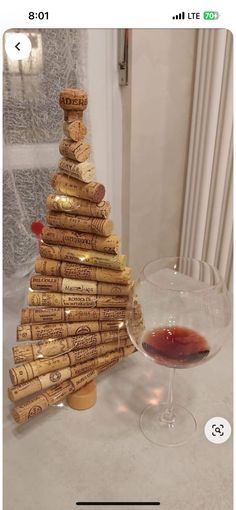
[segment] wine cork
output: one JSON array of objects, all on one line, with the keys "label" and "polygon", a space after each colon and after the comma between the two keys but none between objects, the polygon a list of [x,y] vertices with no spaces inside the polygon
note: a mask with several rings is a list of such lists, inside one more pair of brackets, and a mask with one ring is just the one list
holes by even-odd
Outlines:
[{"label": "wine cork", "polygon": [[131,289],[131,285],[122,285],[110,283],[104,283],[95,281],[87,280],[81,280],[47,276],[43,275],[33,275],[30,280],[30,285],[33,290],[37,290],[59,292],[67,293],[84,294],[95,295],[93,294],[106,295],[121,295],[128,296]]},{"label": "wine cork", "polygon": [[85,249],[99,251],[112,254],[118,254],[120,250],[120,242],[119,238],[115,235],[111,235],[108,237],[104,237],[93,234],[86,233],[76,232],[69,230],[57,228],[49,227],[43,227],[41,239],[47,244],[57,244],[64,245],[72,247]]},{"label": "wine cork", "polygon": [[75,161],[65,158],[64,158],[60,160],[59,165],[59,169],[64,173],[81,181],[85,183],[89,183],[95,180],[96,172],[94,165],[90,161],[86,161],[82,163],[76,163]]},{"label": "wine cork", "polygon": [[63,129],[65,136],[73,140],[74,141],[79,141],[83,139],[86,135],[87,133],[87,129],[85,125],[82,120],[76,120],[73,122],[69,122],[71,123],[64,122],[63,125]]},{"label": "wine cork", "polygon": [[115,361],[110,362],[109,364],[105,366],[101,366],[98,370],[98,374],[99,374],[106,370],[106,371],[111,368],[115,365],[116,365],[118,361],[115,360]]},{"label": "wine cork", "polygon": [[41,413],[46,410],[49,406],[61,401],[67,396],[71,393],[78,390],[91,381],[96,377],[97,373],[96,371],[89,371],[87,373],[64,382],[44,392],[40,395],[31,400],[26,402],[20,406],[16,406],[14,410],[12,411],[12,415],[15,421],[20,424],[27,422],[31,418]]},{"label": "wine cork", "polygon": [[95,380],[94,380],[79,390],[75,392],[74,392],[67,397],[67,402],[70,407],[75,410],[85,410],[90,408],[94,406],[96,402],[97,399],[96,384]]},{"label": "wine cork", "polygon": [[131,289],[131,285],[125,286],[127,285],[122,285],[110,283],[105,283],[93,281],[83,280],[79,280],[63,278],[62,281],[61,291],[64,293],[76,293],[87,294],[85,293],[91,294],[117,296],[128,296]]},{"label": "wine cork", "polygon": [[72,377],[71,369],[72,368],[69,367],[53,372],[42,375],[24,383],[8,388],[8,396],[11,401],[15,402],[43,390],[69,379]]},{"label": "wine cork", "polygon": [[[100,365],[100,369],[91,369],[81,375],[75,376],[56,385],[32,399],[19,406],[16,406],[12,413],[13,417],[17,423],[23,423],[28,421],[32,417],[42,413],[45,410],[51,405],[58,403],[70,394],[77,392],[81,388],[88,384],[95,379],[98,373],[109,368],[116,360],[114,359],[109,362],[108,360],[106,364]],[[122,349],[123,353],[126,349]]]},{"label": "wine cork", "polygon": [[111,235],[113,224],[110,219],[103,219],[92,217],[72,215],[67,214],[53,211],[49,211],[46,216],[47,222],[51,225],[55,227],[59,227],[71,229],[76,231],[85,232],[101,235],[106,237]]},{"label": "wine cork", "polygon": [[46,274],[52,276],[57,276],[61,275],[61,267],[62,263],[58,261],[50,259],[39,257],[37,257],[35,261],[35,272],[37,273]]},{"label": "wine cork", "polygon": [[120,320],[113,321],[109,320],[107,321],[103,321],[67,322],[47,324],[28,324],[17,326],[17,341],[23,342],[26,341],[45,340],[43,339],[52,340],[58,338],[64,338],[68,336],[81,335],[102,331],[106,331],[124,328],[124,321]]},{"label": "wine cork", "polygon": [[137,351],[137,350],[131,342],[130,345],[125,346],[123,349],[123,356],[126,357]]},{"label": "wine cork", "polygon": [[58,322],[74,322],[97,321],[122,321],[126,319],[127,313],[125,309],[117,308],[49,308],[51,307],[43,308],[38,307],[36,308],[26,308],[22,309],[21,314],[21,324],[38,323],[44,324]]},{"label": "wine cork", "polygon": [[119,323],[125,320],[127,313],[125,308],[121,308],[117,307],[118,308],[83,308],[65,308],[65,313],[66,321],[72,322],[76,320],[76,317],[80,317],[81,321],[84,316],[84,320],[96,320],[108,322],[109,321],[111,322],[118,321]]},{"label": "wine cork", "polygon": [[76,111],[78,110],[82,111],[86,109],[88,103],[88,99],[87,94],[83,89],[78,89],[66,88],[61,91],[59,97],[59,103],[60,107],[64,110],[69,110]]},{"label": "wine cork", "polygon": [[70,352],[68,354],[70,361],[70,365],[75,365],[79,363],[85,362],[87,360],[95,358],[108,352],[111,352],[116,350],[117,348],[127,346],[125,345],[129,343],[129,340],[124,339],[120,339],[119,342],[117,341],[112,342],[98,345],[96,346],[77,350],[73,350]]},{"label": "wine cork", "polygon": [[12,348],[14,360],[15,363],[23,363],[37,360],[38,359],[46,359],[64,354],[75,349],[84,349],[90,347],[94,347],[100,344],[103,344],[111,342],[117,342],[117,349],[121,341],[129,339],[128,338],[126,330],[117,330],[115,331],[106,331],[89,334],[68,337],[60,339],[36,342],[31,344],[16,346]]},{"label": "wine cork", "polygon": [[54,275],[76,279],[95,280],[103,282],[114,283],[128,285],[132,284],[132,273],[131,268],[125,266],[124,270],[120,271],[84,265],[65,262],[60,262],[56,261],[56,260],[38,257],[35,263],[35,269],[36,273],[51,275]]},{"label": "wine cork", "polygon": [[65,309],[61,308],[45,307],[47,308],[23,308],[21,311],[21,317],[20,319],[21,325],[31,323],[42,323],[63,322],[67,320],[66,318]]},{"label": "wine cork", "polygon": [[92,182],[86,183],[82,182],[76,178],[71,177],[62,173],[57,173],[53,175],[51,181],[51,185],[57,192],[62,193],[69,196],[74,196],[82,199],[89,200],[95,203],[99,203],[103,200],[105,193],[105,188],[103,184],[96,182]]},{"label": "wine cork", "polygon": [[59,146],[59,150],[61,155],[65,157],[81,163],[85,161],[89,158],[90,154],[90,146],[87,142],[81,141],[75,142],[69,139],[64,139],[60,142]]},{"label": "wine cork", "polygon": [[115,307],[122,308],[126,308],[129,299],[125,296],[108,296],[88,295],[66,294],[59,293],[37,292],[30,291],[28,295],[28,304],[31,306],[69,307],[106,307],[111,308]]},{"label": "wine cork", "polygon": [[71,377],[73,377],[81,374],[85,371],[93,369],[99,370],[101,367],[106,366],[115,361],[119,361],[120,359],[124,357],[124,351],[125,347],[112,351],[114,352],[108,352],[102,355],[89,360],[82,363],[79,363],[75,365],[70,367],[71,373]]},{"label": "wine cork", "polygon": [[8,397],[11,401],[15,402],[40,391],[42,390],[39,378],[35,378],[30,381],[8,388]]},{"label": "wine cork", "polygon": [[90,201],[74,197],[63,195],[55,195],[49,194],[47,198],[46,204],[47,208],[51,211],[59,211],[71,214],[82,216],[86,216],[98,218],[108,218],[111,210],[110,202],[103,201],[97,204],[90,202]]},{"label": "wine cork", "polygon": [[33,362],[24,364],[10,369],[9,372],[10,378],[13,385],[17,385],[28,381],[40,375],[46,374],[46,373],[50,372],[70,366],[70,360],[67,353],[66,355],[61,356],[50,359],[46,359],[34,361]]},{"label": "wine cork", "polygon": [[132,354],[135,350],[134,346],[121,348],[98,357],[76,365],[42,375],[22,384],[8,388],[8,396],[11,401],[15,402],[27,397],[35,393],[46,389],[73,377],[80,375],[89,370],[98,369],[100,373],[101,368],[114,364],[124,357]]},{"label": "wine cork", "polygon": [[81,110],[64,110],[64,121],[68,122],[66,123],[72,122],[83,119],[83,111]]},{"label": "wine cork", "polygon": [[30,286],[33,290],[52,291],[59,292],[62,290],[62,286],[63,278],[55,276],[51,276],[39,275],[35,274],[37,275],[33,275],[30,279]]},{"label": "wine cork", "polygon": [[96,358],[104,354],[117,350],[118,347],[126,347],[132,343],[128,340],[122,339],[118,342],[111,342],[106,344],[102,344],[95,347],[91,347],[78,350],[80,351],[72,351],[67,354],[48,359],[42,359],[23,364],[10,369],[9,374],[12,384],[17,385],[31,380],[36,377],[71,366],[84,362],[90,359]]},{"label": "wine cork", "polygon": [[119,255],[114,255],[96,251],[90,250],[83,250],[81,249],[58,245],[48,245],[42,242],[41,242],[39,247],[40,255],[45,258],[50,258],[63,261],[77,263],[85,264],[85,265],[101,267],[107,269],[111,269],[119,271],[125,269],[126,263],[126,259],[125,255],[117,254]]},{"label": "wine cork", "polygon": [[12,415],[14,419],[17,423],[22,423],[26,422],[31,418],[40,414],[49,407],[49,403],[45,395],[41,394],[33,399],[28,401],[24,404],[15,408],[12,412]]}]

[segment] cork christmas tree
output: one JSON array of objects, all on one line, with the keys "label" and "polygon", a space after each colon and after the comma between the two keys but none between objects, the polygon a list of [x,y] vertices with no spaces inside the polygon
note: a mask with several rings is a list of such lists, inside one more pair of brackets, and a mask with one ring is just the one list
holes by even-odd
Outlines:
[{"label": "cork christmas tree", "polygon": [[121,358],[133,353],[135,349],[131,343],[125,325],[126,313],[129,296],[133,285],[131,269],[126,266],[126,257],[121,253],[120,240],[113,232],[110,203],[105,200],[105,188],[103,184],[96,181],[95,167],[90,161],[90,145],[86,141],[87,130],[83,120],[83,114],[88,102],[86,92],[80,89],[66,89],[60,92],[59,103],[64,112],[63,130],[65,137],[58,146],[62,157],[51,183],[54,192],[48,195],[46,204],[48,225],[43,228],[39,250],[40,254],[35,263],[35,274],[31,277],[27,308],[22,308],[20,324],[17,328],[17,343],[13,348],[14,367],[9,370],[12,385],[8,390],[9,397],[15,404],[12,414],[16,422],[23,423],[66,397],[70,406],[76,409],[83,409],[94,404],[95,381],[98,374],[116,364]]}]

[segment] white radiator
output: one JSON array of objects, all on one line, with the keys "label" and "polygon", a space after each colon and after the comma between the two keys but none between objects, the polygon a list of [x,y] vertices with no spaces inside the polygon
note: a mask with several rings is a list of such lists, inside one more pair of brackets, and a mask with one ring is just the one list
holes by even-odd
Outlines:
[{"label": "white radiator", "polygon": [[184,202],[182,228],[180,244],[180,254],[205,260],[218,267],[229,288],[232,288],[233,211],[232,186],[233,151],[232,132],[233,117],[232,68],[232,35],[229,31],[222,29],[213,30],[209,29],[198,30],[198,36],[196,52],[196,69],[194,83],[192,117],[190,127],[189,149]]}]

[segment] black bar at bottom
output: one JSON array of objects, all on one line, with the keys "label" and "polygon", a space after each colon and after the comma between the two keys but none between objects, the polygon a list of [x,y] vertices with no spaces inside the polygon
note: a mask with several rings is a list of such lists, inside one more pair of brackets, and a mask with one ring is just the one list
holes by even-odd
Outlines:
[{"label": "black bar at bottom", "polygon": [[107,505],[114,506],[130,505],[149,506],[159,506],[160,504],[160,502],[76,502],[76,505],[84,505],[89,506],[94,505],[99,506],[104,505],[109,506]]},{"label": "black bar at bottom", "polygon": [[160,501],[149,501],[142,503],[141,503],[137,501],[121,501],[123,502],[115,501],[78,501],[77,500],[76,505],[88,505],[86,506],[93,505],[98,505],[98,506],[102,505],[106,506],[110,505],[117,506],[127,505],[152,506],[158,506],[161,504]]}]

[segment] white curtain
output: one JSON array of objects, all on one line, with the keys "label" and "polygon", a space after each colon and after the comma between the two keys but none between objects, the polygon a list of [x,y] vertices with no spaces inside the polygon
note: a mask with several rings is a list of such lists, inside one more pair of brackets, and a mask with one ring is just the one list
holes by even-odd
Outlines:
[{"label": "white curtain", "polygon": [[58,146],[62,133],[63,113],[58,106],[58,97],[60,89],[67,87],[78,87],[87,88],[87,31],[74,29],[45,29],[32,31],[22,30],[16,31],[27,33],[31,40],[32,50],[30,57],[22,61],[13,61],[4,53],[4,186],[3,190],[4,204],[4,268],[7,275],[14,273],[22,275],[26,274],[30,271],[37,252],[37,244],[34,236],[31,232],[31,223],[35,220],[45,221],[45,199],[50,190],[50,174],[55,171],[59,157]]}]

